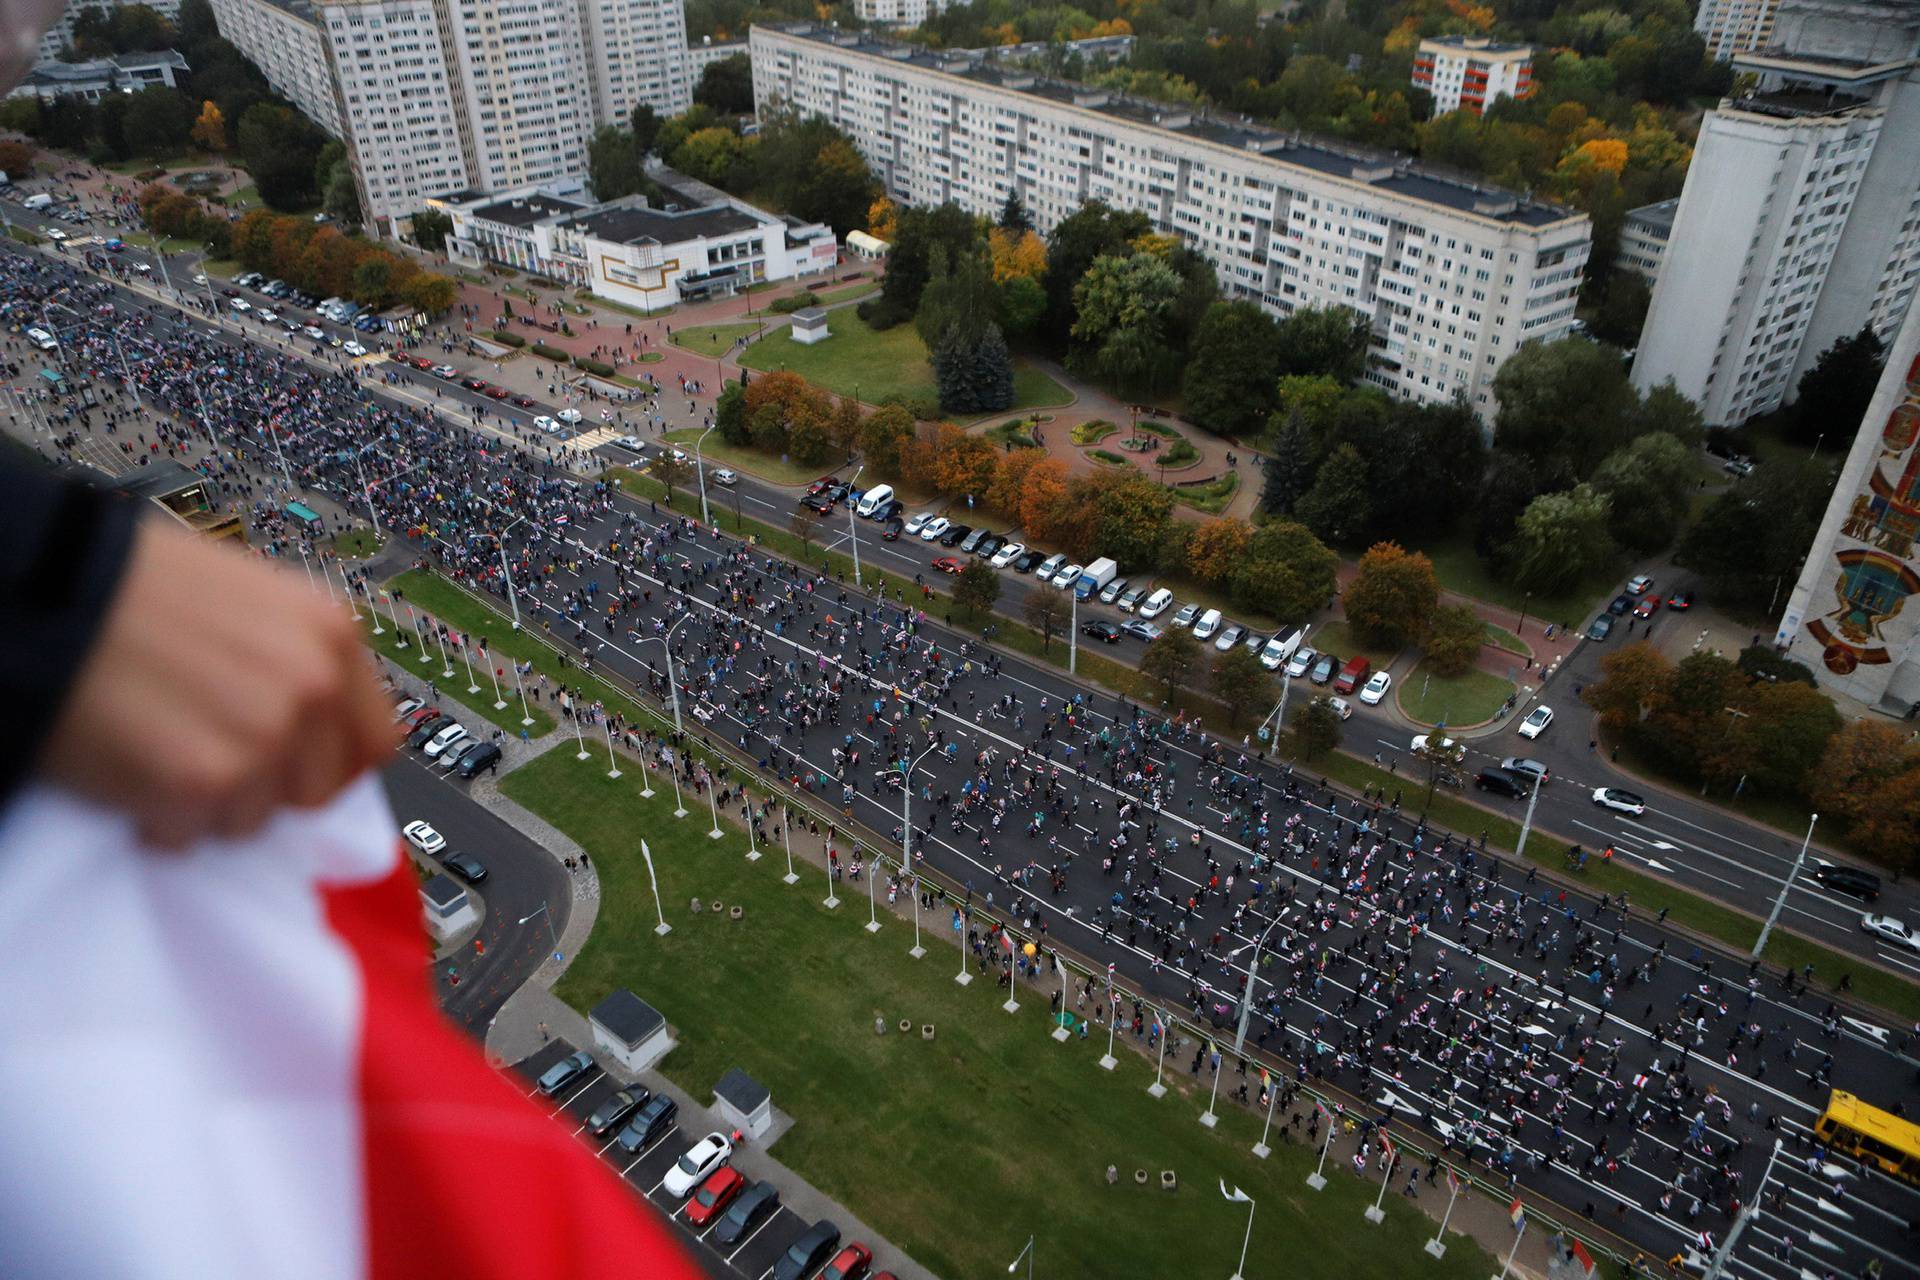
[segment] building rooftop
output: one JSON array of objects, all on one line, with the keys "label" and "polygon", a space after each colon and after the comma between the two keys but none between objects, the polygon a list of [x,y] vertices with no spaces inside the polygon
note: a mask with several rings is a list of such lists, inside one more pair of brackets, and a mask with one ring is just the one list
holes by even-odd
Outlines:
[{"label": "building rooftop", "polygon": [[201,474],[176,461],[164,459],[116,478],[111,486],[131,498],[158,500],[163,499],[206,486],[207,481]]},{"label": "building rooftop", "polygon": [[439,872],[428,879],[421,889],[423,896],[436,907],[444,911],[453,907],[466,897],[466,891],[459,883],[446,874]]},{"label": "building rooftop", "polygon": [[1680,202],[1676,197],[1628,210],[1624,216],[1625,221],[1664,238],[1671,232]]},{"label": "building rooftop", "polygon": [[667,244],[746,231],[762,225],[764,221],[729,205],[673,212],[634,206],[615,206],[590,211],[569,219],[565,224],[597,238],[623,244]]},{"label": "building rooftop", "polygon": [[1868,100],[1844,94],[1814,90],[1783,90],[1754,94],[1728,101],[1730,109],[1786,119],[1843,116],[1868,105]]},{"label": "building rooftop", "polygon": [[1473,37],[1461,35],[1451,35],[1422,38],[1421,45],[1438,45],[1473,53],[1498,54],[1532,54],[1531,46],[1522,44],[1498,42],[1482,37]]},{"label": "building rooftop", "polygon": [[1508,223],[1537,227],[1579,216],[1575,211],[1493,187],[1395,154],[1369,153],[1351,146],[1278,130],[1247,117],[1211,109],[1163,104],[996,63],[969,51],[930,51],[916,46],[803,22],[765,24],[768,31],[879,58],[1114,117],[1133,126],[1158,130],[1168,135],[1261,154],[1278,162],[1369,185],[1386,193]]},{"label": "building rooftop", "polygon": [[549,218],[577,212],[586,207],[583,203],[540,194],[527,194],[499,201],[469,211],[472,217],[516,227],[526,227]]},{"label": "building rooftop", "polygon": [[21,79],[23,84],[53,85],[112,80],[117,75],[160,67],[169,67],[178,72],[189,71],[189,64],[183,55],[173,50],[130,53],[78,62],[51,60],[38,63]]},{"label": "building rooftop", "polygon": [[769,1100],[770,1094],[767,1088],[738,1067],[729,1069],[715,1086],[715,1094],[742,1113],[751,1113]]},{"label": "building rooftop", "polygon": [[628,1046],[637,1046],[665,1025],[664,1016],[629,990],[621,989],[613,992],[593,1007],[589,1018]]}]

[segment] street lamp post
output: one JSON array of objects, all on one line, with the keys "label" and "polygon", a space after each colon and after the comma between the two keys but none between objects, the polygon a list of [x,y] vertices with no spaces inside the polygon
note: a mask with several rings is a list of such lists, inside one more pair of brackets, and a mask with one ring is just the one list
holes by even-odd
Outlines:
[{"label": "street lamp post", "polygon": [[[1270,1132],[1278,1091],[1271,1078],[1266,1078],[1263,1086],[1268,1094],[1268,1103],[1261,1138],[1251,1149],[1257,1158],[1266,1159],[1270,1154],[1271,1150],[1266,1140]],[[1263,1067],[1263,1077],[1265,1072]]]},{"label": "street lamp post", "polygon": [[700,493],[703,525],[711,526],[702,452],[703,440],[717,427],[717,423],[701,433],[695,442],[696,475]]},{"label": "street lamp post", "polygon": [[1541,778],[1535,774],[1534,784],[1530,793],[1528,805],[1524,815],[1522,828],[1515,849],[1515,857],[1519,858],[1523,856],[1540,790]]},{"label": "street lamp post", "polygon": [[550,937],[551,948],[554,952],[558,952],[557,937],[554,933],[548,901],[544,900],[534,912],[518,919],[518,925],[525,926],[536,916],[544,916]]},{"label": "street lamp post", "polygon": [[[903,859],[906,871],[910,873],[913,865],[912,843],[912,830],[910,812],[912,789],[911,776],[913,771],[928,755],[939,749],[937,742],[928,746],[907,766],[903,777],[902,828]],[[917,923],[915,945],[908,953],[916,959],[924,955],[924,950],[919,943]]]},{"label": "street lamp post", "polygon": [[835,892],[833,873],[835,862],[833,855],[830,840],[825,849],[827,856],[825,860],[824,870],[828,881],[828,895],[823,901],[823,905],[830,909],[837,909],[839,901]]},{"label": "street lamp post", "polygon": [[787,870],[783,880],[788,885],[796,884],[800,878],[793,868],[790,838],[790,831],[793,814],[790,805],[786,810],[782,824],[782,834],[787,864]]},{"label": "street lamp post", "polygon": [[1278,912],[1262,932],[1253,946],[1253,954],[1248,964],[1247,981],[1242,996],[1233,1046],[1233,1051],[1237,1057],[1243,1050],[1257,977],[1260,958],[1272,930],[1280,924],[1282,912]]},{"label": "street lamp post", "polygon": [[688,609],[660,636],[641,637],[641,643],[654,639],[662,643],[666,656],[666,664],[669,681],[670,701],[676,733],[684,731],[676,676],[671,649],[671,638],[674,631],[692,617],[692,610]]},{"label": "street lamp post", "polygon": [[762,855],[758,852],[755,840],[755,827],[756,823],[753,802],[751,796],[743,786],[742,793],[742,799],[746,807],[745,822],[749,837],[749,852],[746,859],[751,862],[758,861]]},{"label": "street lamp post", "polygon": [[617,779],[622,776],[622,772],[618,769],[614,748],[614,744],[611,732],[611,721],[607,720],[604,724],[609,750],[610,768],[608,775],[609,779]]},{"label": "street lamp post", "polygon": [[[856,577],[856,587],[863,586],[858,550],[854,503],[850,498],[846,505],[848,514],[850,542]],[[864,469],[864,462],[853,474],[848,481],[850,495],[852,491],[851,487]]]},{"label": "street lamp post", "polygon": [[966,986],[973,980],[967,968],[967,956],[968,948],[965,933],[967,921],[967,912],[957,910],[956,938],[959,955],[959,968],[955,980],[958,985]]},{"label": "street lamp post", "polygon": [[1806,836],[1779,894],[1761,931],[1751,954],[1756,960],[1762,956],[1771,932],[1783,910],[1788,895],[1806,858],[1812,834],[1819,815],[1815,813],[1811,815]]},{"label": "street lamp post", "polygon": [[670,776],[673,782],[676,799],[676,806],[673,816],[677,819],[684,819],[688,814],[683,805],[681,788],[678,778],[678,761],[677,759],[670,764]]},{"label": "street lamp post", "polygon": [[671,927],[665,920],[659,889],[647,841],[641,839],[641,850],[648,872],[656,902],[656,910],[659,920],[654,932],[662,937],[671,932]]},{"label": "street lamp post", "polygon": [[1167,1094],[1167,1089],[1162,1082],[1166,1044],[1171,1028],[1169,1020],[1157,1012],[1154,1019],[1158,1025],[1158,1046],[1155,1082],[1146,1089],[1150,1096],[1157,1099]]},{"label": "street lamp post", "polygon": [[1712,1258],[1702,1280],[1720,1280],[1740,1237],[1748,1226],[1759,1217],[1764,1200],[1764,1190],[1782,1148],[1782,1141],[1776,1137],[1762,1178],[1749,1203],[1744,1206],[1732,1225],[1726,1238]]},{"label": "street lamp post", "polygon": [[723,838],[723,831],[718,827],[717,814],[717,803],[715,782],[710,773],[706,790],[709,797],[710,805],[711,828],[708,838],[716,840]]},{"label": "street lamp post", "polygon": [[871,934],[877,933],[881,927],[877,920],[877,905],[875,893],[875,883],[878,873],[879,863],[877,853],[871,864],[866,869],[866,877],[869,888],[870,919],[868,925],[863,927]]},{"label": "street lamp post", "polygon": [[1009,1274],[1013,1274],[1023,1259],[1028,1263],[1027,1272],[1028,1280],[1032,1280],[1035,1249],[1035,1238],[1030,1236],[1029,1240],[1007,1269]]},{"label": "street lamp post", "polygon": [[637,753],[643,772],[643,788],[640,794],[642,798],[651,799],[655,793],[650,784],[650,774],[647,762],[647,753],[643,746]]}]

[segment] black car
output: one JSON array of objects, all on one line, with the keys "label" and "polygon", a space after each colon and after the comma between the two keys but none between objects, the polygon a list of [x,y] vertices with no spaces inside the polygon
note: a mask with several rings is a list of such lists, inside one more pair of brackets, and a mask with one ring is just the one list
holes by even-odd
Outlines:
[{"label": "black car", "polygon": [[1028,551],[1013,561],[1010,567],[1020,574],[1030,574],[1037,565],[1047,558],[1044,552],[1036,551]]},{"label": "black car", "polygon": [[955,548],[973,532],[973,527],[963,524],[956,524],[951,527],[939,539],[940,545],[949,548]]},{"label": "black car", "polygon": [[772,1280],[803,1280],[822,1267],[840,1243],[841,1235],[836,1225],[824,1219],[810,1226],[776,1262],[771,1271]]},{"label": "black car", "polygon": [[1813,879],[1826,888],[1871,902],[1877,899],[1881,890],[1881,881],[1877,875],[1851,867],[1827,863],[1823,863],[1815,868],[1811,874]]},{"label": "black car", "polygon": [[904,530],[904,523],[897,518],[886,521],[882,534],[882,539],[886,541],[898,541]]},{"label": "black car", "polygon": [[1609,636],[1614,624],[1613,616],[1603,614],[1595,618],[1587,630],[1586,637],[1591,641],[1605,641]]},{"label": "black car", "polygon": [[477,884],[486,880],[489,874],[485,866],[469,854],[455,852],[443,855],[441,860],[443,865],[470,884]]},{"label": "black car", "polygon": [[997,534],[989,534],[980,541],[973,549],[972,554],[980,558],[988,558],[997,553],[1006,544],[1006,538]]},{"label": "black car", "polygon": [[802,505],[823,516],[830,515],[834,509],[835,503],[829,496],[827,490],[821,493],[810,495],[802,499]]},{"label": "black car", "polygon": [[490,742],[483,742],[463,753],[453,772],[463,779],[473,779],[483,770],[496,771],[503,756],[500,746]]},{"label": "black car", "polygon": [[589,1052],[576,1051],[547,1070],[537,1081],[537,1089],[542,1096],[552,1097],[573,1084],[590,1078],[601,1070]]},{"label": "black car", "polygon": [[1683,590],[1670,597],[1667,602],[1667,608],[1672,611],[1684,612],[1690,610],[1696,600],[1696,593],[1691,590]]},{"label": "black car", "polygon": [[1080,627],[1082,634],[1109,644],[1118,643],[1123,633],[1117,625],[1106,621],[1090,621]]},{"label": "black car", "polygon": [[1534,784],[1531,778],[1524,777],[1516,771],[1504,767],[1490,766],[1480,771],[1474,783],[1477,789],[1516,799],[1528,797]]},{"label": "black car", "polygon": [[779,1191],[770,1182],[760,1181],[746,1186],[717,1222],[712,1231],[712,1242],[724,1246],[731,1246],[746,1238],[780,1206]]},{"label": "black car", "polygon": [[871,518],[876,521],[882,523],[897,520],[904,510],[904,504],[895,498],[882,505]]},{"label": "black car", "polygon": [[1608,612],[1615,616],[1624,616],[1635,606],[1632,598],[1624,593],[1615,597],[1608,606]]},{"label": "black car", "polygon": [[639,1110],[621,1131],[615,1141],[627,1155],[636,1154],[656,1139],[668,1132],[677,1120],[677,1102],[664,1095],[654,1095]]},{"label": "black car", "polygon": [[406,745],[412,748],[421,748],[443,729],[455,723],[452,717],[444,714],[430,717],[419,723],[406,739]]},{"label": "black car", "polygon": [[586,1126],[593,1136],[601,1137],[625,1121],[652,1097],[650,1090],[636,1085],[618,1091],[603,1101],[587,1118]]}]

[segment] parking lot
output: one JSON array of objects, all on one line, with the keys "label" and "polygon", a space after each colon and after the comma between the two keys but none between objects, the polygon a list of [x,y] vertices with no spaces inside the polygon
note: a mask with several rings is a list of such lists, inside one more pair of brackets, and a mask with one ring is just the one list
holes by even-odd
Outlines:
[{"label": "parking lot", "polygon": [[[712,1131],[731,1132],[728,1126],[701,1107],[682,1104],[676,1123],[632,1157],[621,1150],[612,1133],[597,1139],[587,1133],[585,1120],[599,1104],[623,1086],[623,1081],[601,1070],[567,1087],[552,1099],[540,1097],[535,1083],[542,1073],[576,1050],[572,1044],[556,1039],[510,1068],[531,1099],[555,1115],[564,1119],[633,1189],[669,1217],[693,1257],[711,1276],[755,1280],[765,1280],[781,1255],[806,1231],[812,1221],[783,1204],[738,1243],[724,1248],[708,1240],[719,1218],[701,1228],[687,1221],[686,1202],[666,1192],[661,1183],[680,1155],[703,1135]],[[876,1245],[876,1270],[889,1265],[885,1249]],[[783,1180],[775,1178],[784,1194],[787,1188]]]}]

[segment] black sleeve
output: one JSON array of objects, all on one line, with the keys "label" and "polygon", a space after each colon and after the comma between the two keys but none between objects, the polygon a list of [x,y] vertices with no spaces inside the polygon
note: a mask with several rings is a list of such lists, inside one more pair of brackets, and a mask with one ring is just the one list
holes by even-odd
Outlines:
[{"label": "black sleeve", "polygon": [[137,510],[133,504],[76,481],[62,479],[49,470],[14,458],[0,458],[0,659],[0,703],[10,710],[13,732],[0,736],[0,802],[12,794],[29,774],[100,629],[128,557]]}]

